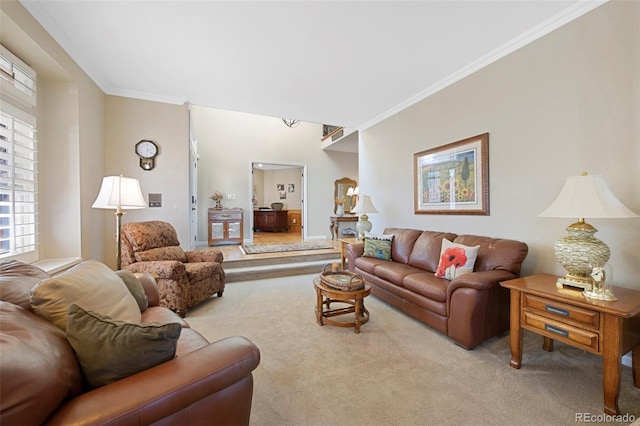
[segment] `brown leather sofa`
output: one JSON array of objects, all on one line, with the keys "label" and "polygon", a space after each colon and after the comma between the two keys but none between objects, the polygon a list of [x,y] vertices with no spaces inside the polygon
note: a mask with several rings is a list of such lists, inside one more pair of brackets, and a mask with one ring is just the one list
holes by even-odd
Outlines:
[{"label": "brown leather sofa", "polygon": [[146,222],[131,222],[123,225],[121,231],[121,244],[122,268],[135,273],[149,272],[155,276],[160,293],[160,304],[174,311],[184,317],[189,309],[213,296],[222,297],[225,286],[225,272],[222,265],[223,255],[221,251],[213,248],[183,252],[174,227],[170,224],[162,221],[148,221]]},{"label": "brown leather sofa", "polygon": [[[519,277],[521,265],[528,253],[527,244],[518,241],[470,235],[458,235],[451,233],[395,228],[387,228],[382,234],[393,235],[391,247],[391,261],[364,256],[364,243],[348,244],[346,252],[349,271],[362,275],[372,287],[372,294],[447,336],[466,349],[471,349],[486,340],[507,330],[509,326],[509,294],[498,282]],[[480,246],[474,271],[457,277],[450,281],[434,275],[438,266],[443,238],[468,246]]]},{"label": "brown leather sofa", "polygon": [[57,424],[91,425],[196,424],[249,425],[253,388],[253,371],[259,364],[260,352],[254,344],[244,337],[234,336],[210,343],[175,313],[159,305],[159,293],[153,277],[147,273],[137,275],[147,296],[148,307],[141,312],[143,322],[178,323],[182,325],[175,358],[127,377],[91,390],[83,383],[82,370],[64,331],[35,313],[30,305],[30,291],[36,284],[49,277],[47,273],[33,266],[14,261],[2,261],[0,266],[0,423],[4,426],[16,425]]}]

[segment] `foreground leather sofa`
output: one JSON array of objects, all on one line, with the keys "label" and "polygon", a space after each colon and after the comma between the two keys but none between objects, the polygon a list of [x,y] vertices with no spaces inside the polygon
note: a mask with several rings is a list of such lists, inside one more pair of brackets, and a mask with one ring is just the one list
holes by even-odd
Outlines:
[{"label": "foreground leather sofa", "polygon": [[[362,275],[372,287],[372,294],[447,336],[466,349],[471,349],[486,340],[507,330],[509,326],[509,292],[499,285],[499,282],[519,277],[521,265],[528,253],[528,245],[519,241],[470,235],[457,235],[453,233],[396,228],[387,228],[382,234],[393,235],[391,246],[391,261],[364,256],[364,243],[349,244],[346,251],[349,271]],[[473,271],[449,280],[434,275],[439,263],[443,238],[467,246],[480,246]]]},{"label": "foreground leather sofa", "polygon": [[47,273],[33,266],[14,261],[2,261],[0,266],[0,422],[3,426],[47,424],[84,425],[107,424],[113,425],[174,424],[184,425],[195,424],[249,425],[253,388],[252,372],[259,364],[260,352],[254,344],[244,337],[234,336],[210,343],[175,313],[159,305],[159,294],[153,277],[147,273],[137,275],[149,304],[140,314],[142,323],[178,323],[182,326],[177,343],[175,358],[111,383],[90,390],[83,379],[81,367],[64,331],[35,313],[30,302],[30,293],[35,285],[49,277]]}]

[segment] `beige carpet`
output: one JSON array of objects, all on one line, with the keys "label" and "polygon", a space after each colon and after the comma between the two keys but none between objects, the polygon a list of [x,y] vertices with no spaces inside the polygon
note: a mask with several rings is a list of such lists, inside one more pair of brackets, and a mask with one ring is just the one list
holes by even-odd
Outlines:
[{"label": "beige carpet", "polygon": [[[592,416],[603,416],[601,361],[599,357],[557,342],[554,353],[543,352],[541,337],[525,331],[523,365],[519,371],[509,367],[510,353],[508,335],[491,340],[471,351],[460,348],[445,337],[371,296],[364,301],[372,317],[357,336],[352,329],[317,325],[314,314],[315,294],[312,284],[313,275],[290,277],[228,284],[223,298],[214,298],[193,310],[187,317],[188,322],[212,341],[234,334],[247,336],[260,348],[262,361],[254,373],[255,383],[251,424],[272,426],[395,425],[575,425],[577,412]],[[630,367],[624,366],[620,402],[621,412],[640,419],[640,389],[633,387]],[[590,424],[630,424],[624,422],[594,423]]]}]

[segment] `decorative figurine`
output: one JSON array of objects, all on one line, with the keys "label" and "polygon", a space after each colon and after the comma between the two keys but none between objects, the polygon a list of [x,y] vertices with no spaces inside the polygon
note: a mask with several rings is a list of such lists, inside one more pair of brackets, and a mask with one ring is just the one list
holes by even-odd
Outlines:
[{"label": "decorative figurine", "polygon": [[586,290],[583,292],[584,296],[591,299],[595,299],[609,301],[614,301],[618,298],[611,292],[610,287],[607,282],[607,275],[603,266],[594,266],[592,270],[590,275],[593,281],[593,285],[591,290]]}]

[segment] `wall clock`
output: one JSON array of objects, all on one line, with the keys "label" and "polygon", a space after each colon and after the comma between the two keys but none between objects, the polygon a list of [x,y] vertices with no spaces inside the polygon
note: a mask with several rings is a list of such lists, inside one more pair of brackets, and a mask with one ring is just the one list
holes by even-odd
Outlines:
[{"label": "wall clock", "polygon": [[152,170],[155,166],[155,159],[158,154],[158,147],[153,141],[149,140],[140,140],[135,146],[135,151],[139,157],[139,164],[142,169],[147,171]]}]

